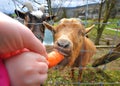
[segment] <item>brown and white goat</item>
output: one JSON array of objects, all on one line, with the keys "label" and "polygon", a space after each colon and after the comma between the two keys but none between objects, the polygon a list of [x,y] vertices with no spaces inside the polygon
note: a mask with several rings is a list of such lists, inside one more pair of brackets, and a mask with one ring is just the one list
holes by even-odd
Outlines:
[{"label": "brown and white goat", "polygon": [[74,18],[66,19],[65,18],[60,21],[60,22],[57,26],[53,26],[45,22],[44,23],[44,24],[47,28],[53,32],[54,40],[54,49],[58,51],[64,55],[65,57],[65,59],[64,60],[60,62],[60,65],[64,67],[64,68],[68,66],[73,68],[71,69],[72,79],[74,76],[74,68],[72,67],[79,67],[79,73],[78,80],[81,81],[82,76],[82,72],[86,66],[90,61],[91,57],[95,54],[96,50],[96,48],[92,41],[85,36],[87,32],[88,33],[94,26],[94,25],[90,27],[85,29],[83,25],[82,25],[80,21]]},{"label": "brown and white goat", "polygon": [[48,21],[55,18],[55,16],[49,16],[44,13],[42,12],[44,11],[38,10],[33,10],[33,8],[30,2],[26,2],[28,3],[24,3],[26,4],[22,7],[26,6],[27,7],[29,11],[27,12],[22,12],[18,10],[15,10],[15,14],[19,17],[23,19],[24,19],[24,25],[25,25],[29,28],[30,28],[33,33],[34,33],[37,38],[41,40],[42,43],[44,38],[45,28],[43,24],[42,25],[43,21]]}]

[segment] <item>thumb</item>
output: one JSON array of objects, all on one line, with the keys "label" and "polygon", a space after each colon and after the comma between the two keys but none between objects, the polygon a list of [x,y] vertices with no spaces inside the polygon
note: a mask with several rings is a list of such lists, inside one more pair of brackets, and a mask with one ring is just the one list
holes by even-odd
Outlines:
[{"label": "thumb", "polygon": [[[35,34],[33,34],[30,32],[31,33],[27,32],[27,34],[25,34],[27,36],[23,37],[24,44],[25,47],[31,51],[38,53],[46,57],[47,57],[47,54],[45,46],[41,43],[41,41],[37,39],[34,35]],[[22,35],[23,36],[24,36],[24,34]],[[27,41],[28,40],[30,41]]]}]

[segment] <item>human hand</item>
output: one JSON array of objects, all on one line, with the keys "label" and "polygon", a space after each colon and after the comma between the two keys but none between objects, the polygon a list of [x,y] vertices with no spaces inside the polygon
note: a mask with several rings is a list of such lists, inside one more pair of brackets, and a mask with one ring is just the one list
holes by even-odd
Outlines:
[{"label": "human hand", "polygon": [[40,86],[40,84],[42,84],[47,78],[48,64],[45,58],[39,54],[32,52],[25,52],[18,55],[14,56],[13,57],[6,60],[5,63],[6,67],[8,71],[8,73],[10,77],[11,86]]},{"label": "human hand", "polygon": [[15,50],[19,50],[25,48],[29,49],[29,50],[40,54],[44,56],[45,57],[47,57],[47,54],[44,46],[43,45],[34,35],[27,27],[15,20],[9,17],[2,13],[0,13],[0,43],[1,41],[0,46],[0,56],[1,56],[7,53],[17,51]]},{"label": "human hand", "polygon": [[[9,17],[2,13],[0,13],[0,54],[0,59],[4,59],[4,57],[1,57],[2,56],[4,56],[4,54],[14,52],[17,50],[20,50],[26,48],[33,52],[35,52],[45,57],[41,57],[43,58],[47,57],[47,55],[45,47],[43,45],[34,35],[28,28],[17,21]],[[10,57],[10,59],[6,59],[5,61],[7,69],[8,69],[8,73],[10,74],[12,74],[8,76],[10,76],[10,80],[11,79],[13,78],[12,83],[13,85],[18,81],[24,84],[25,83],[27,82],[23,80],[21,80],[19,81],[19,78],[17,78],[18,75],[21,79],[23,78],[19,76],[26,75],[23,73],[26,73],[25,70],[26,69],[33,65],[33,63],[35,63],[35,60],[34,62],[30,61],[29,61],[30,57],[28,56],[29,58],[25,57],[26,55],[23,53],[27,53],[29,52],[25,52],[18,55],[22,55],[20,56],[13,56],[17,58]],[[25,76],[22,76],[26,79],[25,80],[29,79],[29,77],[35,76],[33,77],[37,76],[37,72],[40,70],[35,70],[36,72],[36,74],[35,74],[31,72],[31,73],[32,74],[27,73],[29,74]],[[41,64],[47,65],[49,65],[45,63],[47,62],[42,61],[44,62],[41,61],[40,64],[43,63]],[[16,70],[17,72],[15,74],[11,73],[12,70]],[[39,84],[43,82],[45,79],[42,79],[43,81],[40,81],[40,77],[39,79]],[[35,55],[31,55],[31,53],[30,54],[32,57],[31,58],[34,57],[38,57],[34,54]],[[32,84],[35,84],[35,82],[31,82],[31,85],[31,86],[35,86],[33,85]],[[18,72],[17,70],[21,71],[17,68],[20,68],[22,72]],[[31,69],[32,72],[33,69],[37,69],[39,67]],[[31,63],[27,64],[28,63],[27,60]],[[17,62],[20,63],[22,64],[17,64]],[[13,60],[16,59],[17,61]],[[37,62],[36,65],[37,67]],[[15,85],[18,86],[20,85]],[[40,67],[39,69],[41,69]],[[12,77],[11,75],[12,75],[13,75]],[[43,77],[45,78],[45,76]],[[22,84],[21,86],[23,86]],[[12,63],[13,62],[15,63]],[[46,69],[47,71],[47,68]],[[37,80],[36,82],[37,83]]]}]

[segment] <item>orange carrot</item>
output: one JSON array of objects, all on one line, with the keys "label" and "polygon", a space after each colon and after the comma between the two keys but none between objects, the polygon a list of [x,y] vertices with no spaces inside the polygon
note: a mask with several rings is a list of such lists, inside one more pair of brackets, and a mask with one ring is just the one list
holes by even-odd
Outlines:
[{"label": "orange carrot", "polygon": [[56,65],[61,62],[64,58],[64,56],[58,52],[57,51],[53,51],[49,53],[48,56],[47,61],[48,59],[49,64],[49,68],[50,68]]}]

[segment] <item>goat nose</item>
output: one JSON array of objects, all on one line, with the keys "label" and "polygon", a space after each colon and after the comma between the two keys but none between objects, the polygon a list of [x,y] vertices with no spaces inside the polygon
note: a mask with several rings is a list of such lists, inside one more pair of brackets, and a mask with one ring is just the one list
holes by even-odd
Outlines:
[{"label": "goat nose", "polygon": [[64,48],[68,48],[70,46],[70,42],[69,41],[64,39],[61,39],[57,41],[57,45],[60,47]]}]

